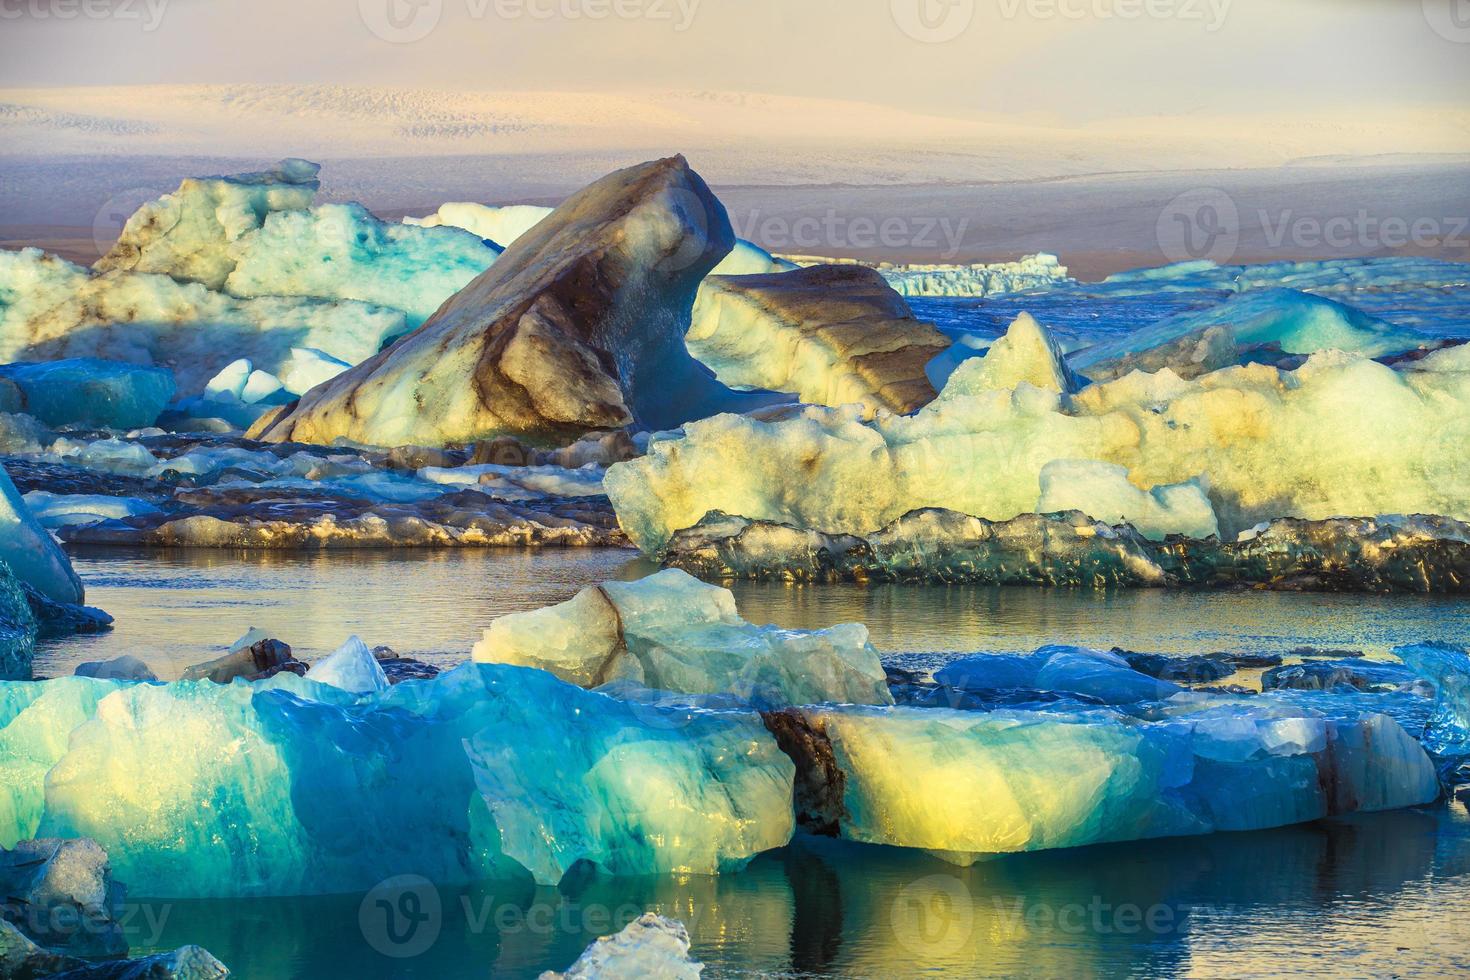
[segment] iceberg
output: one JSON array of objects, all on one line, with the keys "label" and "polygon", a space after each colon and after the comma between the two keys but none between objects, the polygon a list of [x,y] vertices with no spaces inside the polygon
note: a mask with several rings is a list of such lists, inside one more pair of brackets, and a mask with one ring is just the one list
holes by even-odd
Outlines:
[{"label": "iceberg", "polygon": [[11,923],[0,920],[0,975],[16,978],[32,978],[55,977],[59,980],[228,980],[231,971],[201,947],[190,945],[165,953],[159,953],[135,959],[109,960],[100,963],[57,952],[39,945]]},{"label": "iceberg", "polygon": [[431,228],[382,221],[358,204],[314,205],[320,165],[292,159],[263,172],[220,177],[186,178],[176,191],[141,207],[126,223],[117,243],[94,265],[99,272],[122,271],[160,274],[239,297],[296,296],[328,300],[355,300],[404,311],[410,328],[419,325],[447,298],[490,266],[501,250],[475,235],[453,227]]},{"label": "iceberg", "polygon": [[334,653],[312,665],[305,675],[307,679],[322,684],[329,685],[350,693],[362,695],[377,693],[389,688],[389,681],[383,669],[364,642],[354,635]]},{"label": "iceberg", "polygon": [[348,369],[351,365],[322,351],[311,348],[292,348],[286,362],[280,367],[278,377],[288,392],[299,397],[313,388],[330,380]]},{"label": "iceberg", "polygon": [[902,295],[909,297],[971,297],[976,298],[1037,289],[1045,289],[1072,282],[1066,269],[1056,255],[1037,253],[1013,262],[985,263],[965,265],[898,265],[881,269],[886,280]]},{"label": "iceberg", "polygon": [[1392,652],[1419,676],[1429,681],[1435,689],[1434,709],[1424,735],[1424,743],[1435,755],[1459,762],[1470,752],[1470,653],[1463,648],[1443,643],[1424,643],[1397,648]]},{"label": "iceberg", "polygon": [[0,364],[0,410],[31,415],[47,426],[83,426],[123,429],[151,426],[176,392],[172,373],[164,368],[145,367],[90,358],[79,358],[38,363]]},{"label": "iceberg", "polygon": [[126,954],[128,945],[120,922],[123,889],[112,877],[107,854],[95,841],[50,839],[18,841],[13,849],[0,848],[0,893],[5,896],[5,918],[23,928],[28,937],[56,952],[79,956],[112,957]]},{"label": "iceberg", "polygon": [[825,702],[892,704],[884,672],[864,625],[849,623],[814,632],[755,626],[739,617],[730,591],[707,585],[679,570],[666,570],[636,582],[609,582],[585,589],[567,603],[496,619],[472,652],[475,662],[504,663],[545,670],[586,689],[626,680],[656,690],[687,694],[733,694],[762,708]]},{"label": "iceberg", "polygon": [[1179,314],[1114,340],[1102,342],[1070,355],[1071,367],[1095,381],[1116,379],[1134,370],[1154,372],[1166,367],[1182,378],[1191,378],[1251,359],[1275,359],[1285,355],[1307,355],[1332,348],[1374,358],[1423,346],[1430,339],[1416,331],[1403,329],[1340,302],[1290,289],[1272,288],[1243,293],[1211,308]]},{"label": "iceberg", "polygon": [[45,836],[93,838],[110,853],[114,871],[134,892],[168,898],[361,892],[394,875],[416,872],[441,885],[505,878],[555,884],[580,862],[611,875],[711,874],[740,868],[758,853],[786,844],[793,830],[791,765],[754,712],[723,712],[629,704],[570,686],[543,672],[470,663],[430,681],[407,681],[375,694],[356,695],[285,672],[262,682],[142,684],[74,678],[0,686],[0,843]]},{"label": "iceberg", "polygon": [[689,351],[729,386],[796,393],[806,403],[825,405],[862,404],[869,413],[882,409],[903,413],[913,411],[932,400],[935,394],[925,375],[925,364],[950,345],[948,339],[932,326],[917,319],[904,301],[876,271],[858,266],[812,266],[800,270],[769,275],[710,276],[699,289],[687,338]]},{"label": "iceberg", "polygon": [[927,850],[948,861],[965,866],[986,855],[1120,841],[1277,827],[1346,813],[1367,812],[1428,804],[1440,797],[1440,783],[1426,751],[1388,716],[1345,709],[1330,713],[1270,701],[1181,695],[1130,714],[1107,709],[1059,706],[1047,711],[840,707],[796,708],[766,716],[768,725],[797,764],[797,809],[803,830],[858,841]]},{"label": "iceberg", "polygon": [[4,468],[0,465],[0,557],[23,583],[27,583],[43,596],[56,602],[79,605],[84,601],[84,590],[68,559],[55,540],[36,520]]},{"label": "iceberg", "polygon": [[689,956],[690,938],[684,924],[649,912],[641,916],[616,934],[595,940],[565,973],[545,972],[539,980],[699,980],[704,967]]},{"label": "iceberg", "polygon": [[511,434],[532,443],[564,445],[588,433],[637,426],[659,430],[720,411],[759,407],[772,398],[731,392],[689,356],[683,340],[698,281],[731,249],[734,239],[724,209],[680,156],[619,171],[583,189],[511,246],[491,268],[448,301],[422,328],[373,358],[303,396],[296,406],[262,419],[249,436],[266,441],[441,446]]},{"label": "iceberg", "polygon": [[17,252],[0,251],[0,361],[43,361],[70,358],[94,358],[143,366],[166,365],[172,368],[180,396],[197,395],[222,368],[243,356],[274,375],[288,361],[294,348],[309,346],[353,364],[374,355],[388,341],[411,329],[403,312],[352,301],[334,301],[297,297],[236,298],[194,282],[180,282],[163,275],[115,271],[100,275],[30,247]]},{"label": "iceberg", "polygon": [[1042,469],[1055,460],[1094,460],[1125,468],[1131,485],[1146,490],[1203,478],[1222,535],[1229,537],[1278,517],[1324,520],[1345,515],[1436,514],[1460,520],[1470,518],[1470,471],[1462,463],[1466,432],[1470,432],[1470,371],[1401,371],[1358,355],[1332,351],[1316,354],[1291,373],[1261,364],[1223,369],[1188,382],[1166,369],[1151,375],[1138,372],[1067,395],[1022,382],[1012,390],[964,391],[964,376],[984,361],[963,364],[939,398],[912,416],[879,416],[869,422],[855,409],[810,407],[768,420],[750,416],[721,415],[686,425],[681,432],[655,435],[645,456],[610,467],[604,484],[629,538],[648,554],[660,551],[673,533],[716,511],[835,533],[867,534],[918,508],[939,507],[1000,522],[1037,509]]},{"label": "iceberg", "polygon": [[1470,527],[1452,519],[1421,516],[1305,521],[1284,518],[1250,530],[1234,542],[1173,536],[1155,543],[1128,525],[1109,525],[1075,511],[1056,514],[1027,514],[999,523],[941,509],[914,510],[880,531],[864,536],[829,533],[712,512],[694,527],[676,533],[660,555],[664,566],[681,568],[706,580],[869,581],[1105,587],[1185,588],[1255,586],[1287,591],[1395,592],[1464,594],[1470,582]]}]

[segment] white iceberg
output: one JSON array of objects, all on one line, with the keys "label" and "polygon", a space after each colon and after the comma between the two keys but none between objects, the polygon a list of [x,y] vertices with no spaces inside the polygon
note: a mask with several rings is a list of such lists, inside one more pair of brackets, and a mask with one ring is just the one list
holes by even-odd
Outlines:
[{"label": "white iceberg", "polygon": [[390,685],[387,677],[381,666],[363,641],[354,635],[333,653],[312,665],[305,675],[308,680],[328,685],[353,694],[364,695],[377,693],[387,689]]}]

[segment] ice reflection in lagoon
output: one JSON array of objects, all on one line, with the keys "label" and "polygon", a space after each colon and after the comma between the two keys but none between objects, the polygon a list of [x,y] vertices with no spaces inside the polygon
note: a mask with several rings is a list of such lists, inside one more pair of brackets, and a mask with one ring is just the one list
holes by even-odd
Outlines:
[{"label": "ice reflection in lagoon", "polygon": [[[1453,975],[1470,968],[1470,816],[1460,802],[1424,811],[1403,811],[1246,834],[1231,834],[1008,856],[961,870],[918,853],[807,838],[755,861],[745,872],[717,878],[588,880],[554,889],[506,886],[442,891],[420,903],[418,929],[406,926],[412,906],[376,902],[381,895],[219,902],[172,902],[158,946],[197,941],[216,953],[243,978],[382,977],[533,977],[544,969],[564,969],[592,939],[648,908],[686,921],[707,977],[753,976],[897,978],[925,975],[1006,977],[1169,976]],[[391,938],[388,909],[400,912]]]},{"label": "ice reflection in lagoon", "polygon": [[[44,676],[68,675],[79,662],[133,653],[166,678],[216,654],[254,625],[268,630],[308,659],[330,652],[350,634],[447,667],[463,661],[485,627],[496,617],[565,600],[587,584],[646,575],[655,567],[629,551],[572,549],[543,551],[415,551],[297,554],[176,550],[154,552],[86,550],[73,557],[90,601],[118,618],[114,632],[46,645],[39,653],[35,671]],[[1102,592],[1016,588],[761,584],[734,584],[741,615],[754,622],[815,629],[843,621],[864,621],[880,651],[1029,651],[1053,641],[1154,652],[1289,651],[1297,647],[1348,648],[1383,654],[1396,645],[1433,639],[1470,645],[1470,600],[1449,597],[1332,595],[1250,592],[1172,593],[1154,590]]]}]

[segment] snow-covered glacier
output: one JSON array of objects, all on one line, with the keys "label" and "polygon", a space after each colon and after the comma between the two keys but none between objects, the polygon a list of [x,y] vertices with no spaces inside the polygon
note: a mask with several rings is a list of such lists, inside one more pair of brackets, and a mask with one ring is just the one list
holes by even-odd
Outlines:
[{"label": "snow-covered glacier", "polygon": [[[1151,375],[1138,372],[1068,394],[1024,382],[999,390],[971,382],[986,372],[986,357],[962,363],[939,398],[913,416],[881,416],[867,422],[856,409],[810,408],[769,421],[749,416],[720,415],[652,439],[647,456],[611,467],[605,483],[625,531],[643,550],[655,553],[680,529],[692,526],[712,510],[833,533],[867,534],[918,508],[940,507],[993,521],[1037,510],[1045,467],[1059,460],[1091,460],[1123,467],[1132,486],[1147,491],[1200,479],[1226,539],[1271,519],[1422,513],[1470,519],[1470,471],[1462,463],[1470,433],[1470,350],[1459,346],[1393,367],[1343,351],[1319,351],[1291,372],[1260,364],[1227,368],[1187,381],[1167,369]],[[1038,347],[1034,356],[1044,362],[1054,356]]]},{"label": "snow-covered glacier", "polygon": [[762,851],[785,844],[792,833],[792,765],[754,714],[634,705],[570,686],[543,672],[493,665],[466,665],[431,682],[409,682],[374,694],[356,695],[287,673],[263,682],[138,684],[77,678],[0,686],[0,844],[39,836],[92,837],[110,852],[115,873],[136,892],[163,897],[315,894],[366,890],[388,876],[413,872],[445,885],[504,877],[555,884],[579,861],[617,875],[708,874],[739,867]]},{"label": "snow-covered glacier", "polygon": [[763,708],[824,702],[892,704],[881,664],[864,625],[849,623],[814,632],[753,625],[740,617],[730,591],[703,583],[679,570],[667,570],[636,582],[608,582],[586,589],[564,604],[497,619],[472,651],[477,662],[512,664],[546,670],[585,688],[626,681],[661,691],[690,694],[731,694]]}]

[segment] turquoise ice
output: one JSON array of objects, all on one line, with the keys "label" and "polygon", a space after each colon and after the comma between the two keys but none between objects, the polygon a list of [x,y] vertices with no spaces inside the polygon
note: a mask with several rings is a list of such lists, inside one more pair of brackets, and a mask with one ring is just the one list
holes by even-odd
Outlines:
[{"label": "turquoise ice", "polygon": [[152,426],[175,393],[175,384],[170,370],[91,358],[75,358],[56,361],[0,365],[0,410],[31,415],[46,425],[128,429]]}]

